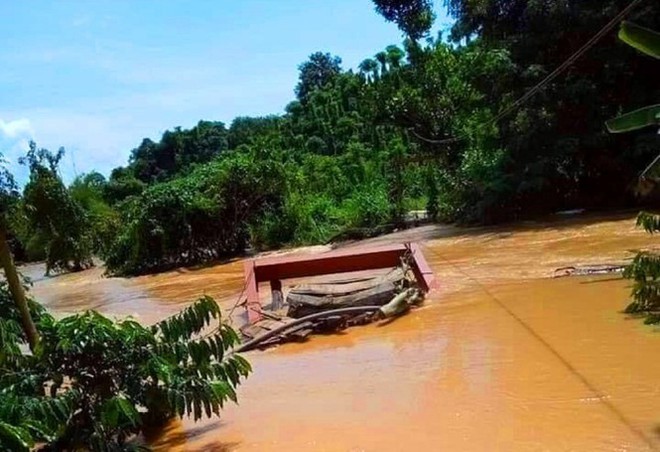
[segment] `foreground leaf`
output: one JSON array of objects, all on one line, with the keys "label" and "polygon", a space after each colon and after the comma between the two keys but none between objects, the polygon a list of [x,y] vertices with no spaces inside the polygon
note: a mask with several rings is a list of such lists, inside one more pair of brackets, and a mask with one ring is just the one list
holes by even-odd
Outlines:
[{"label": "foreground leaf", "polygon": [[660,33],[654,31],[640,26],[630,22],[624,21],[622,24],[618,35],[621,40],[643,53],[652,57],[660,59]]},{"label": "foreground leaf", "polygon": [[660,125],[660,105],[653,105],[636,110],[607,121],[606,124],[607,128],[610,133],[622,133],[631,131],[655,125]]}]

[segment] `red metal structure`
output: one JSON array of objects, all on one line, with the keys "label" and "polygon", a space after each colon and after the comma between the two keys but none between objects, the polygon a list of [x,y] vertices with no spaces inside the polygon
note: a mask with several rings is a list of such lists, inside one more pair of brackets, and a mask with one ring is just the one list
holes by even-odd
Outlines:
[{"label": "red metal structure", "polygon": [[313,255],[302,255],[267,258],[244,261],[244,272],[246,283],[248,323],[253,323],[262,319],[261,305],[259,301],[259,283],[269,281],[273,289],[281,289],[281,280],[286,279],[356,271],[369,270],[394,267],[400,264],[402,256],[410,252],[412,269],[421,290],[427,292],[434,288],[435,278],[433,272],[426,261],[418,244],[413,243],[366,248],[356,248],[334,251]]}]

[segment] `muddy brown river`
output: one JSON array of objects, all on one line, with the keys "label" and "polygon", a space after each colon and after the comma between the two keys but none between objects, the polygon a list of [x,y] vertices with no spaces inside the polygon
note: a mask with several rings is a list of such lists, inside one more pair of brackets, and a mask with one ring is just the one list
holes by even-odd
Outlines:
[{"label": "muddy brown river", "polygon": [[[660,328],[650,327],[621,313],[628,301],[628,283],[615,274],[551,279],[555,267],[622,262],[630,256],[629,250],[653,246],[658,240],[634,227],[634,213],[559,219],[493,228],[463,229],[429,226],[370,240],[374,243],[414,240],[419,242],[441,285],[430,296],[423,307],[385,326],[372,325],[248,355],[255,371],[239,389],[239,406],[228,406],[221,418],[195,423],[189,420],[177,421],[149,440],[157,450],[194,451],[282,451],[519,450],[636,451],[660,449]],[[115,316],[131,315],[148,324],[170,314],[204,293],[217,297],[225,309],[231,309],[243,285],[241,261],[132,279],[104,278],[100,269],[45,279],[34,266],[27,271],[35,278],[34,296],[62,315],[90,307]]]}]

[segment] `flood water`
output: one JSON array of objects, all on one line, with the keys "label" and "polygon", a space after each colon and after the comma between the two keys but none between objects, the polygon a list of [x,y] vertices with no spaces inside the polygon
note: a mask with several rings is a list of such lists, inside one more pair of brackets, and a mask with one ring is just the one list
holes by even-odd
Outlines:
[{"label": "flood water", "polygon": [[[423,307],[387,325],[371,325],[247,355],[255,370],[239,391],[239,406],[228,406],[221,418],[201,422],[177,421],[151,440],[157,450],[200,451],[245,451],[554,450],[600,450],[631,451],[660,449],[660,329],[621,314],[628,300],[628,283],[615,274],[551,279],[553,269],[567,265],[622,262],[630,256],[629,250],[654,246],[655,238],[635,228],[633,213],[602,217],[583,217],[501,227],[464,230],[429,226],[372,240],[377,243],[414,239],[420,243],[441,284]],[[243,286],[241,261],[223,265],[130,279],[103,278],[101,269],[36,281],[33,294],[54,310],[64,313],[91,307],[112,315],[132,315],[148,324],[176,311],[203,293],[218,297],[225,309],[231,309]]]}]

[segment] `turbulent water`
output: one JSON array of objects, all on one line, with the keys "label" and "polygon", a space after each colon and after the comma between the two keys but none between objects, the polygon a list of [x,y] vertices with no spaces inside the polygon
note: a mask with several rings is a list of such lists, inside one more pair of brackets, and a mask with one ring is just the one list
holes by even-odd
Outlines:
[{"label": "turbulent water", "polygon": [[[630,256],[629,250],[653,246],[656,239],[635,228],[633,215],[564,219],[505,227],[462,230],[450,228],[426,227],[373,240],[374,244],[412,239],[419,242],[441,285],[423,307],[385,326],[372,325],[248,355],[256,371],[239,390],[240,405],[227,408],[222,418],[202,422],[176,421],[150,440],[158,450],[351,451],[458,450],[660,450],[660,445],[660,331],[621,313],[628,300],[627,282],[615,275],[551,278],[554,269],[568,265],[622,262]],[[225,309],[231,309],[243,286],[241,261],[221,265],[127,280],[102,278],[101,269],[36,281],[33,294],[61,314],[91,307],[112,315],[132,315],[147,323],[168,315],[203,293],[217,297]]]}]

